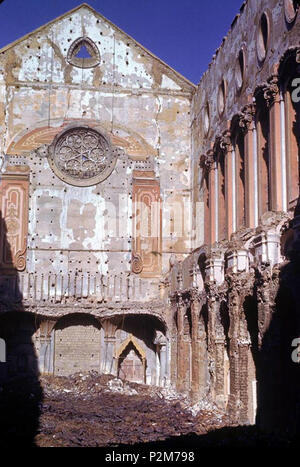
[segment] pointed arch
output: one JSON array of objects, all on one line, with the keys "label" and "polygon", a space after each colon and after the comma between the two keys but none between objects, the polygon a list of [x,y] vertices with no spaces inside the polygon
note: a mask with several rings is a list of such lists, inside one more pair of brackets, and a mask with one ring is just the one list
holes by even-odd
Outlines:
[{"label": "pointed arch", "polygon": [[[79,68],[92,68],[97,66],[100,62],[100,54],[97,45],[90,38],[86,36],[82,36],[75,40],[71,45],[68,51],[67,57],[67,61],[72,65]],[[90,56],[91,57],[81,57],[77,56],[77,55],[83,47],[84,47]]]},{"label": "pointed arch", "polygon": [[[138,343],[134,337],[130,334],[127,339],[123,342],[117,350],[115,354],[115,358],[117,362],[118,374],[118,378],[121,370],[122,356],[128,348],[132,347],[136,354],[140,358],[142,366],[138,373],[138,380],[128,378],[128,379],[132,381],[146,383],[146,354],[145,352]],[[125,371],[125,378],[126,380],[128,375],[127,376]]]},{"label": "pointed arch", "polygon": [[131,343],[140,355],[142,359],[143,362],[146,361],[146,354],[145,352],[138,343],[131,333],[128,337],[120,346],[116,351],[115,358],[118,359],[119,359],[122,354],[128,346]]}]

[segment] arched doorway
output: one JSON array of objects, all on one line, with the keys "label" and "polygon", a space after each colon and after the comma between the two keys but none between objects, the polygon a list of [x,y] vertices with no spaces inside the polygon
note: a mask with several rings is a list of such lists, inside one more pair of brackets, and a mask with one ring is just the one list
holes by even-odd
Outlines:
[{"label": "arched doorway", "polygon": [[141,383],[145,383],[146,357],[144,352],[133,337],[129,336],[123,343],[119,349],[116,355],[117,360],[118,364],[118,377],[132,382]]},{"label": "arched doorway", "polygon": [[74,314],[63,317],[59,320],[55,327],[54,334],[55,338],[54,357],[54,374],[66,376],[79,371],[100,371],[100,340],[101,336],[100,331],[100,325],[94,317],[83,314]]}]

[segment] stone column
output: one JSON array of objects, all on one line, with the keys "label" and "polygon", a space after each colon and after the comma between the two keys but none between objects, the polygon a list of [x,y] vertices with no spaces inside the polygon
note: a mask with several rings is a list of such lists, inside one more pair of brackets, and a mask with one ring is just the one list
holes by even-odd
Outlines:
[{"label": "stone column", "polygon": [[160,344],[160,370],[159,385],[163,387],[164,387],[166,383],[166,379],[167,359],[167,344],[168,343],[164,342]]},{"label": "stone column", "polygon": [[170,361],[171,359],[170,366],[170,380],[172,385],[177,386],[177,352],[178,346],[177,337],[178,339],[177,332],[177,310],[176,297],[172,296],[170,299],[170,315],[171,313],[170,320]]},{"label": "stone column", "polygon": [[246,340],[239,340],[238,344],[239,346],[239,368],[240,390],[239,388],[240,394],[239,399],[240,397],[241,405],[239,416],[239,423],[244,424],[249,423],[248,410],[249,401],[248,392],[248,356],[250,341]]},{"label": "stone column", "polygon": [[239,125],[245,132],[244,140],[245,154],[245,214],[246,226],[251,228],[255,228],[255,183],[254,178],[256,175],[254,172],[254,140],[253,136],[254,128],[255,104],[249,104],[244,107],[240,117]]},{"label": "stone column", "polygon": [[211,282],[206,284],[208,311],[208,367],[210,380],[209,383],[209,394],[212,399],[215,400],[216,392],[215,394],[216,382],[216,346],[215,348],[216,340],[216,319],[218,304],[219,295],[218,294],[218,288],[215,282]]},{"label": "stone column", "polygon": [[213,244],[216,240],[217,236],[216,221],[217,216],[216,207],[217,200],[216,195],[216,177],[217,165],[213,157],[213,153],[214,152],[210,151],[207,156],[210,164],[209,179],[209,204],[210,220],[209,218],[210,226],[210,244]]},{"label": "stone column", "polygon": [[258,317],[258,349],[261,350],[262,343],[264,335],[270,324],[272,315],[272,311],[270,307],[272,301],[270,293],[272,282],[272,275],[271,268],[267,266],[261,265],[259,268],[256,280],[257,295]]},{"label": "stone column", "polygon": [[200,344],[198,336],[198,330],[200,314],[200,305],[195,294],[191,295],[191,308],[192,328],[191,357],[192,361],[191,370],[191,397],[194,403],[199,398],[200,392]]},{"label": "stone column", "polygon": [[216,374],[215,383],[215,397],[217,405],[224,409],[225,407],[225,396],[224,391],[225,393],[224,383],[225,379],[224,366],[224,354],[225,340],[221,337],[217,337],[215,341],[215,370]]},{"label": "stone column", "polygon": [[[239,325],[239,334],[238,338],[239,354],[239,398],[240,402],[239,417],[239,423],[244,424],[249,424],[249,417],[248,413],[249,405],[248,382],[249,378],[249,366],[248,362],[249,358],[249,350],[251,343],[250,333],[249,333],[247,320],[245,314],[244,303],[245,297],[247,294],[244,286],[242,292],[240,290],[240,302]],[[249,276],[248,286],[251,282],[251,278]]]},{"label": "stone column", "polygon": [[225,195],[226,199],[226,227],[227,239],[229,239],[234,229],[233,220],[234,219],[233,214],[234,207],[233,204],[233,187],[235,187],[235,180],[233,180],[233,147],[231,141],[231,135],[228,130],[224,135],[224,141],[221,143],[226,151],[225,162],[225,187],[226,191]]},{"label": "stone column", "polygon": [[228,411],[234,421],[238,422],[239,414],[239,347],[238,343],[239,321],[239,290],[234,282],[229,293],[229,313],[230,317],[229,340],[229,350],[230,372],[230,391],[228,403]]},{"label": "stone column", "polygon": [[278,311],[273,318],[273,313],[276,309],[276,296],[279,286],[279,273],[276,269],[262,264],[257,270],[256,279],[256,284],[258,308],[258,353],[256,370],[257,378],[257,393],[258,397],[257,412],[257,423],[260,428],[268,430],[277,429],[284,412],[281,405],[282,384],[286,384],[282,379],[282,352],[280,340],[280,335],[281,331]]},{"label": "stone column", "polygon": [[206,347],[205,330],[203,324],[203,319],[200,315],[203,304],[195,292],[191,296],[191,307],[192,329],[191,356],[192,361],[191,370],[191,397],[193,402],[197,402],[200,398],[204,396],[205,390],[205,383]]},{"label": "stone column", "polygon": [[167,340],[163,333],[160,331],[156,331],[156,336],[154,340],[154,344],[156,345],[157,353],[159,357],[160,366],[159,377],[159,382],[158,380],[159,386],[165,387],[167,376]]},{"label": "stone column", "polygon": [[100,321],[104,331],[104,355],[101,355],[101,371],[105,374],[111,374],[116,375],[117,373],[116,363],[114,359],[115,345],[116,337],[115,339],[115,334],[118,324],[117,322],[109,319],[103,319]]},{"label": "stone column", "polygon": [[274,75],[268,79],[268,83],[264,90],[264,97],[270,110],[269,116],[270,120],[270,172],[271,202],[271,209],[277,211],[283,211],[282,181],[281,147],[283,135],[282,136],[281,119],[281,110],[279,86],[279,80],[278,76]]},{"label": "stone column", "polygon": [[53,374],[54,370],[54,337],[52,332],[57,321],[58,320],[51,320],[43,319],[40,325],[40,334],[39,338],[40,344],[40,348],[38,360],[39,364],[39,371],[43,374],[48,373]]},{"label": "stone column", "polygon": [[186,314],[187,308],[187,304],[183,300],[181,295],[178,300],[177,311],[178,334],[177,357],[177,390],[180,392],[189,392],[190,386],[190,344],[189,325]]}]

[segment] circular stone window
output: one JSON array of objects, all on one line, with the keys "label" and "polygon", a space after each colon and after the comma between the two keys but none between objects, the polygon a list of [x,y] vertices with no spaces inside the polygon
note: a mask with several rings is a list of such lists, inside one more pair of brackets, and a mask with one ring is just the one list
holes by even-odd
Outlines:
[{"label": "circular stone window", "polygon": [[241,49],[238,55],[236,63],[235,72],[235,76],[236,84],[239,91],[242,88],[244,79],[245,67],[245,62],[244,53],[243,49]]},{"label": "circular stone window", "polygon": [[257,42],[257,50],[258,58],[260,62],[264,61],[266,56],[269,38],[269,21],[266,13],[264,12],[261,17],[258,31]]},{"label": "circular stone window", "polygon": [[223,79],[219,87],[217,100],[218,108],[219,115],[222,115],[224,111],[225,107],[225,82]]},{"label": "circular stone window", "polygon": [[112,149],[106,137],[97,131],[88,127],[79,126],[71,128],[57,135],[50,148],[49,163],[55,174],[62,180],[72,185],[79,186],[91,186],[103,181],[111,174],[115,166],[117,155]]},{"label": "circular stone window", "polygon": [[209,107],[208,102],[205,107],[204,114],[204,131],[205,135],[207,135],[209,131],[210,125],[210,118]]},{"label": "circular stone window", "polygon": [[299,0],[284,0],[284,4],[285,18],[287,22],[287,23],[291,23],[295,20],[299,7]]}]

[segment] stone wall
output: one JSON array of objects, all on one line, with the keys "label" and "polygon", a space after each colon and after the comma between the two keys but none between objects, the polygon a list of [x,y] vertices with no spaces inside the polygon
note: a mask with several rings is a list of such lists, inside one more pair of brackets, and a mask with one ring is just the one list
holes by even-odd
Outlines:
[{"label": "stone wall", "polygon": [[[173,260],[169,274],[162,280],[162,296],[169,301],[169,313],[173,320],[171,372],[173,382],[177,388],[190,394],[193,399],[206,397],[225,409],[236,423],[258,423],[264,430],[294,433],[299,429],[299,366],[291,358],[292,341],[299,336],[297,289],[299,246],[299,106],[294,91],[294,80],[299,78],[299,24],[298,2],[265,0],[261,2],[249,0],[244,2],[227,35],[216,52],[208,69],[201,79],[193,98],[192,114],[193,194],[193,253],[182,261]],[[203,322],[201,340],[205,357],[200,359],[198,323]],[[185,358],[191,359],[193,377],[187,375]],[[197,310],[195,318],[189,311],[193,309]]]},{"label": "stone wall", "polygon": [[100,366],[101,358],[100,354],[101,344],[101,336],[99,323],[93,321],[89,316],[72,315],[71,316],[60,320],[57,324],[54,331],[54,374],[60,376],[68,375],[80,371],[100,371]]},{"label": "stone wall", "polygon": [[[1,185],[1,274],[2,300],[1,311],[9,313],[13,308],[33,314],[39,323],[34,338],[41,371],[65,373],[97,367],[101,371],[118,373],[114,359],[119,348],[132,334],[145,357],[145,381],[154,384],[167,379],[167,368],[160,372],[160,350],[166,344],[154,343],[158,331],[166,335],[165,319],[158,298],[158,283],[162,273],[168,270],[170,257],[174,252],[183,258],[190,252],[190,216],[185,215],[184,230],[174,236],[174,207],[188,213],[185,207],[190,201],[190,156],[191,148],[190,115],[192,95],[196,87],[87,5],[82,5],[2,49],[0,61],[0,115],[2,180]],[[87,319],[84,315],[92,315],[101,321],[101,354],[86,343],[82,327]],[[61,317],[77,312],[83,321],[60,332],[57,328]],[[130,314],[138,323],[116,339],[115,334],[124,316]],[[155,316],[154,321],[148,321],[151,338],[139,334],[139,317]],[[76,355],[81,355],[75,368]],[[91,352],[96,360],[90,362]],[[83,46],[86,55],[81,56]]]}]

